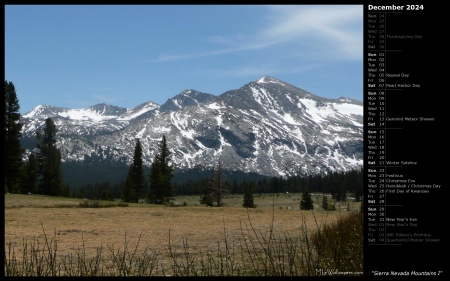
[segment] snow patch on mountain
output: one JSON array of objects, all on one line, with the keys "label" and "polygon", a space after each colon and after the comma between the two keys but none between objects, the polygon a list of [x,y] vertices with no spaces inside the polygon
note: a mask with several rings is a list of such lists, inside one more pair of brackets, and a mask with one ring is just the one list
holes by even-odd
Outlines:
[{"label": "snow patch on mountain", "polygon": [[88,109],[72,109],[67,111],[59,113],[59,116],[74,120],[89,120],[98,122],[100,121],[112,119],[116,118],[118,116],[113,116],[103,115],[101,112],[100,114],[96,111]]},{"label": "snow patch on mountain", "polygon": [[155,103],[151,102],[148,102],[141,105],[135,107],[131,109],[127,109],[126,113],[123,114],[118,117],[118,120],[122,120],[127,121],[131,120],[141,115],[150,111],[153,111],[159,108],[159,105]]}]

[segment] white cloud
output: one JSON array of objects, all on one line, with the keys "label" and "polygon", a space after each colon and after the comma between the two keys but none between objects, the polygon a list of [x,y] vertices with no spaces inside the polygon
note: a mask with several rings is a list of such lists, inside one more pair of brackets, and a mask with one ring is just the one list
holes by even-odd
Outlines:
[{"label": "white cloud", "polygon": [[362,43],[363,29],[362,21],[363,17],[363,5],[338,5],[334,6],[324,5],[302,6],[268,6],[273,13],[270,16],[273,25],[261,32],[261,39],[267,42],[273,42],[278,44],[290,42],[294,40],[300,40],[304,42],[309,42],[313,49],[324,45],[335,47],[327,49],[329,54],[352,59],[361,59],[362,55],[363,47]]},{"label": "white cloud", "polygon": [[205,39],[226,47],[210,51],[188,54],[167,54],[159,56],[155,61],[166,61],[208,56],[266,48],[276,45],[285,44],[294,44],[299,43],[317,56],[318,49],[322,49],[321,56],[326,58],[353,59],[362,59],[363,45],[362,41],[363,31],[363,5],[276,5],[267,7],[269,12],[266,23],[268,26],[250,35],[243,33],[236,34],[228,37],[219,35]]}]

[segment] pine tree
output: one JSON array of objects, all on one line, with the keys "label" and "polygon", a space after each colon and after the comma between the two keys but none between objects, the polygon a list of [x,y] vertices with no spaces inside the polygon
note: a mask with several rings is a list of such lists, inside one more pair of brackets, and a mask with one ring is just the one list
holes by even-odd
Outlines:
[{"label": "pine tree", "polygon": [[302,195],[302,197],[300,203],[300,209],[303,210],[314,210],[313,203],[310,193],[305,189]]},{"label": "pine tree", "polygon": [[25,163],[24,168],[23,176],[22,185],[21,189],[23,193],[33,193],[37,192],[38,188],[38,175],[39,169],[35,154],[32,152],[29,156],[28,161]]},{"label": "pine tree", "polygon": [[24,151],[20,143],[22,125],[20,122],[20,115],[19,111],[20,107],[16,93],[14,84],[5,80],[4,120],[4,154],[5,184],[6,187],[4,192],[12,192],[16,193],[19,192],[22,166],[22,155]]},{"label": "pine tree", "polygon": [[322,207],[324,210],[328,210],[329,208],[328,200],[327,196],[323,195],[325,196],[322,196]]},{"label": "pine tree", "polygon": [[125,202],[132,202],[132,198],[135,197],[135,192],[132,175],[133,171],[132,166],[129,166],[127,177],[125,181],[125,182],[122,194],[122,200]]},{"label": "pine tree", "polygon": [[214,202],[212,196],[212,194],[211,189],[209,184],[207,185],[206,185],[204,194],[201,198],[200,200],[200,204],[205,204],[205,205],[210,207],[213,206]]},{"label": "pine tree", "polygon": [[154,202],[160,204],[166,203],[167,201],[171,200],[174,195],[174,191],[173,186],[171,182],[173,175],[173,167],[171,163],[171,153],[168,148],[165,136],[163,135],[162,139],[158,146],[159,150],[155,157],[150,170],[150,192],[148,196],[148,202]]},{"label": "pine tree", "polygon": [[139,197],[143,190],[145,181],[142,154],[142,149],[141,142],[137,138],[134,153],[133,162],[129,169],[127,177],[124,188],[123,197],[122,199],[126,202],[133,202],[138,203]]},{"label": "pine tree", "polygon": [[213,174],[209,182],[211,190],[211,194],[213,199],[216,203],[217,208],[218,207],[223,205],[223,200],[224,196],[228,193],[228,188],[226,182],[226,177],[225,173],[223,169],[221,160],[219,158],[217,165],[213,170]]},{"label": "pine tree", "polygon": [[45,127],[42,135],[38,132],[36,136],[39,141],[37,147],[39,150],[37,156],[39,167],[40,180],[39,187],[39,192],[42,194],[56,196],[61,194],[63,188],[65,188],[62,175],[61,160],[61,156],[60,152],[56,146],[56,137],[57,129],[51,118],[47,118],[45,121]]},{"label": "pine tree", "polygon": [[254,183],[253,182],[246,184],[244,187],[244,192],[243,207],[250,208],[256,208],[256,206],[254,203],[253,193]]},{"label": "pine tree", "polygon": [[134,183],[136,187],[136,202],[138,202],[139,197],[144,190],[145,178],[144,174],[143,155],[141,143],[139,139],[137,139],[135,148],[133,166]]}]

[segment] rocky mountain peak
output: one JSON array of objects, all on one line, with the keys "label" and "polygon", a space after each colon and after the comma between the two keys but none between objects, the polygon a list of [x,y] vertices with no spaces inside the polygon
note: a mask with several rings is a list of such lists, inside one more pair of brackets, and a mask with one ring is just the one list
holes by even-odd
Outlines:
[{"label": "rocky mountain peak", "polygon": [[261,78],[256,81],[256,83],[262,84],[265,83],[275,83],[283,85],[286,83],[282,82],[282,81],[270,76],[265,76]]}]

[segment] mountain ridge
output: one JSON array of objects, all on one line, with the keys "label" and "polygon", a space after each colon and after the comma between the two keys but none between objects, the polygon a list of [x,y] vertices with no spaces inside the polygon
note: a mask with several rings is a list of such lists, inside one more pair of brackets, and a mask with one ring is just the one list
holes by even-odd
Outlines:
[{"label": "mountain ridge", "polygon": [[[135,139],[139,138],[143,147],[145,165],[150,165],[156,153],[159,140],[165,135],[172,152],[174,165],[177,169],[211,168],[220,157],[227,169],[258,173],[262,175],[274,176],[305,175],[355,169],[362,166],[363,140],[363,102],[348,98],[331,99],[318,96],[295,86],[270,76],[265,76],[236,89],[227,91],[217,96],[190,89],[184,90],[161,105],[151,102],[146,102],[129,109],[118,106],[99,104],[82,109],[68,109],[43,105],[38,106],[22,117],[24,138],[32,138],[36,131],[41,129],[45,118],[52,117],[58,130],[58,139],[57,144],[61,150],[63,161],[83,161],[88,157],[97,157],[130,163],[132,161]],[[32,150],[30,145],[28,153]]]}]

